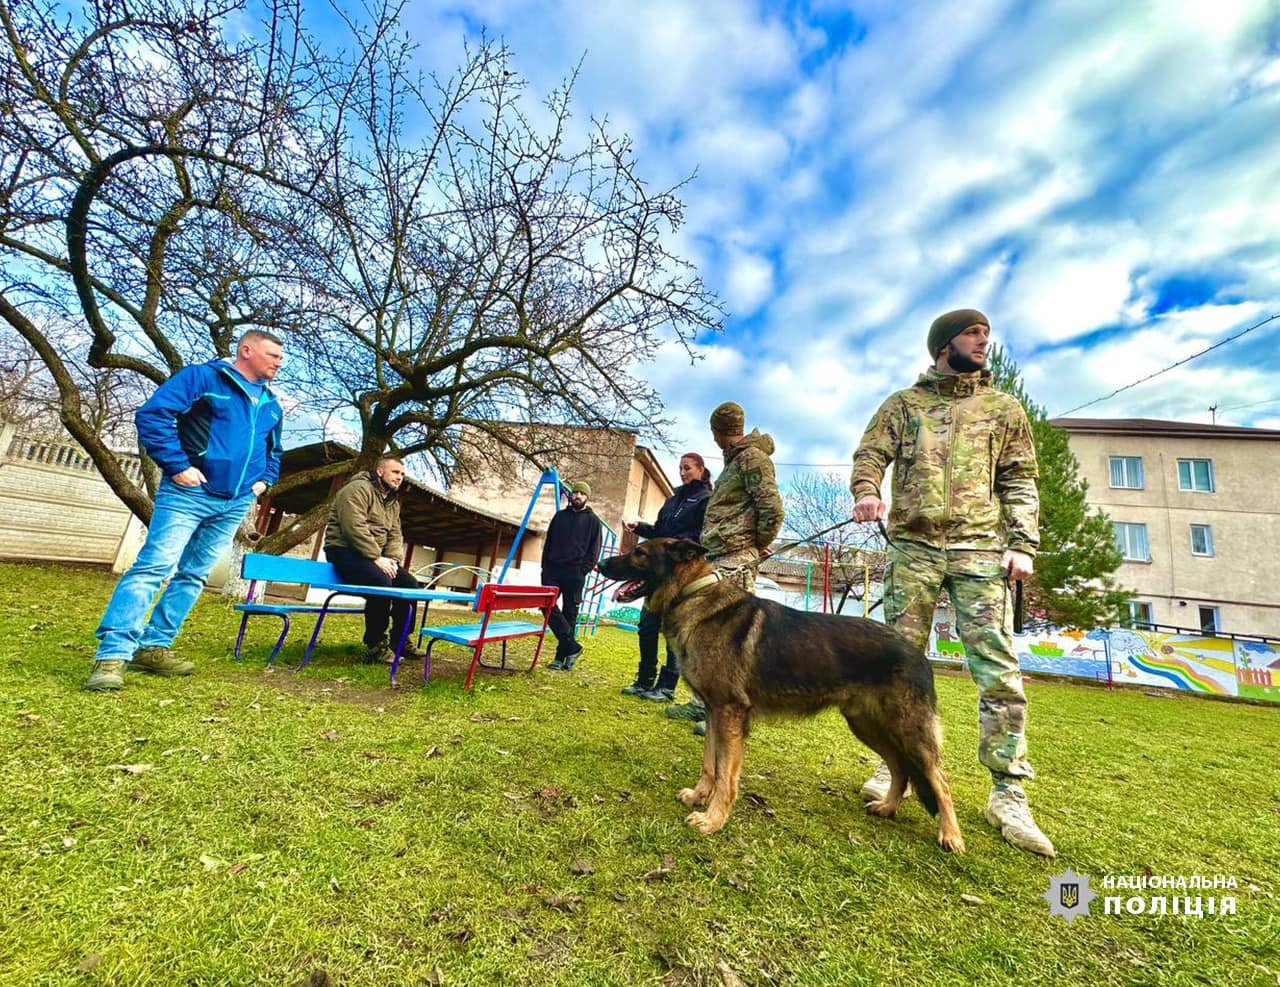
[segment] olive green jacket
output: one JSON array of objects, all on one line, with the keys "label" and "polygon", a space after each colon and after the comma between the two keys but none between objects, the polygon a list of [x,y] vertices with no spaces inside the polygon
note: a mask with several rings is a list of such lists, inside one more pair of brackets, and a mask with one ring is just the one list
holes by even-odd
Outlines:
[{"label": "olive green jacket", "polygon": [[371,472],[362,472],[354,475],[338,492],[332,504],[325,535],[325,546],[350,547],[370,559],[386,557],[403,563],[406,554],[401,530],[398,491],[386,491]]},{"label": "olive green jacket", "polygon": [[890,395],[873,417],[855,454],[850,488],[856,501],[871,494],[878,497],[886,467],[894,465],[889,536],[944,549],[981,550],[1015,550],[1034,556],[1039,544],[1038,521],[1037,465],[1031,430],[1021,404],[1015,397],[993,389],[989,371],[950,376],[930,368],[913,386]]},{"label": "olive green jacket", "polygon": [[742,549],[762,549],[770,545],[781,527],[784,514],[782,501],[778,491],[774,467],[770,458],[775,446],[771,436],[754,430],[736,445],[725,451],[725,467],[716,480],[706,511],[700,540],[711,560]]}]

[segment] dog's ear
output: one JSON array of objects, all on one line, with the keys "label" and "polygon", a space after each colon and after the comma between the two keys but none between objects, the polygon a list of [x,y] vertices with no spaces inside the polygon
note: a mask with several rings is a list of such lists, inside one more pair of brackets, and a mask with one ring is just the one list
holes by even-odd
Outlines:
[{"label": "dog's ear", "polygon": [[678,561],[687,561],[704,556],[707,552],[706,548],[697,542],[686,538],[676,539],[671,548],[671,557]]}]

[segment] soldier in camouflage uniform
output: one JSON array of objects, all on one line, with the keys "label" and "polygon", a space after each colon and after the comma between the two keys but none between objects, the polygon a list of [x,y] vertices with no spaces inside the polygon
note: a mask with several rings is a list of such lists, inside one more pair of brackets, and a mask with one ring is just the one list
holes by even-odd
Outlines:
[{"label": "soldier in camouflage uniform", "polygon": [[[979,690],[979,761],[990,770],[994,783],[984,815],[1013,846],[1052,858],[1055,849],[1033,820],[1021,782],[1035,776],[1027,757],[1026,706],[1019,667],[1009,635],[1011,616],[1006,579],[1027,579],[1039,541],[1036,455],[1029,425],[1018,399],[993,389],[985,366],[991,326],[983,313],[969,309],[946,313],[933,323],[927,340],[935,364],[913,386],[889,396],[872,419],[856,452],[851,482],[857,522],[888,519],[890,543],[884,597],[886,619],[921,648],[926,648],[937,599],[944,588],[949,595],[971,675]],[[883,798],[888,789],[889,773],[884,764],[861,790],[867,801]],[[888,465],[894,465],[892,511],[880,498],[881,482]]]},{"label": "soldier in camouflage uniform", "polygon": [[[772,437],[755,429],[745,436],[745,412],[736,402],[724,402],[713,411],[710,422],[713,439],[724,453],[725,468],[717,478],[707,507],[700,540],[706,551],[706,557],[722,577],[738,583],[747,593],[753,593],[760,563],[769,553],[769,547],[782,525],[784,513],[771,458],[775,446]],[[690,703],[666,708],[670,718],[696,720],[695,733],[705,733],[705,707],[697,697]]]}]

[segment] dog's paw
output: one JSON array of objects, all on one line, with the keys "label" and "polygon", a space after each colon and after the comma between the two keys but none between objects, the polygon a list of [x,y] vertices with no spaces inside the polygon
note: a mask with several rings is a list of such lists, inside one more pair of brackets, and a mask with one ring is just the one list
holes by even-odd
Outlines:
[{"label": "dog's paw", "polygon": [[890,803],[888,799],[881,799],[867,803],[865,807],[867,813],[884,818],[893,818],[896,812],[897,804]]},{"label": "dog's paw", "polygon": [[697,830],[704,835],[711,835],[724,826],[724,818],[716,819],[711,814],[703,812],[693,812],[685,820],[686,824]]},{"label": "dog's paw", "polygon": [[704,805],[709,801],[709,794],[705,794],[696,788],[683,788],[677,794],[677,799],[685,805],[690,807]]},{"label": "dog's paw", "polygon": [[963,837],[958,829],[951,832],[940,829],[938,836],[938,843],[944,850],[958,854],[963,854],[966,850],[966,845]]}]

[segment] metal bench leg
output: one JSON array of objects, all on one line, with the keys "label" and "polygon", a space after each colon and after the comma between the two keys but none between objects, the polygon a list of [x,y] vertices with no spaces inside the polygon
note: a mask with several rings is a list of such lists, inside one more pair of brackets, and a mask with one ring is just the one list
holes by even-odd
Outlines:
[{"label": "metal bench leg", "polygon": [[246,612],[242,614],[242,618],[234,650],[234,660],[239,661],[241,657],[241,647],[250,614]]},{"label": "metal bench leg", "polygon": [[275,645],[268,658],[267,665],[272,666],[288,635],[291,624],[289,615],[285,614],[279,614],[283,623],[282,630]]},{"label": "metal bench leg", "polygon": [[473,659],[466,679],[464,683],[464,691],[470,690],[477,666],[479,664],[484,645],[481,643],[475,646],[473,652]]},{"label": "metal bench leg", "polygon": [[329,600],[326,600],[317,616],[317,620],[311,637],[303,657],[299,665],[292,669],[296,672],[307,666],[317,640],[324,619],[328,611]]},{"label": "metal bench leg", "polygon": [[431,638],[424,653],[424,665],[422,679],[422,683],[425,687],[429,679],[431,664],[431,651],[438,638]]},{"label": "metal bench leg", "polygon": [[401,629],[398,644],[395,650],[390,672],[390,683],[394,687],[396,674],[414,619],[414,613],[412,605],[407,613]]}]

